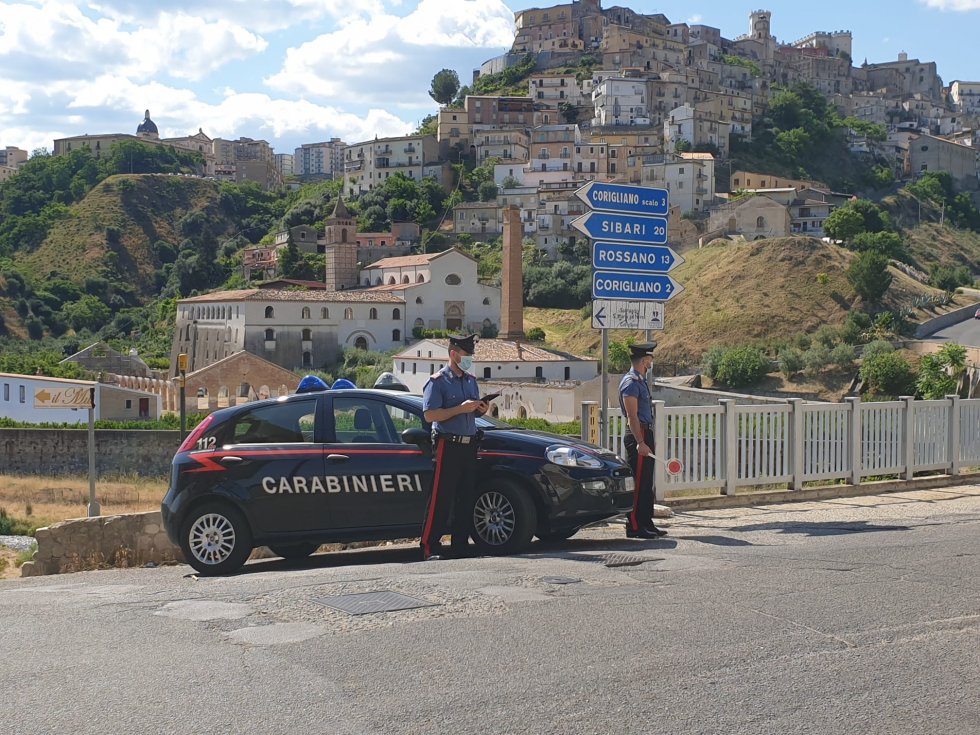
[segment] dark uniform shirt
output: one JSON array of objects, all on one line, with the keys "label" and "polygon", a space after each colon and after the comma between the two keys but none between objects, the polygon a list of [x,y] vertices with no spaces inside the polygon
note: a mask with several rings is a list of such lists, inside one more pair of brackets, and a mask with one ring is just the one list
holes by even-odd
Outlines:
[{"label": "dark uniform shirt", "polygon": [[[423,393],[423,412],[435,409],[452,408],[460,405],[467,400],[479,400],[480,396],[477,378],[466,372],[460,377],[455,376],[449,364],[431,377],[425,385]],[[467,412],[443,421],[432,422],[434,431],[440,433],[468,436],[476,435],[476,415],[472,412]]]},{"label": "dark uniform shirt", "polygon": [[638,404],[637,414],[640,422],[648,425],[652,425],[652,413],[650,392],[645,378],[637,372],[635,368],[631,368],[623,377],[619,386],[619,402],[625,419],[628,415],[623,400],[624,396],[631,396],[637,398]]}]

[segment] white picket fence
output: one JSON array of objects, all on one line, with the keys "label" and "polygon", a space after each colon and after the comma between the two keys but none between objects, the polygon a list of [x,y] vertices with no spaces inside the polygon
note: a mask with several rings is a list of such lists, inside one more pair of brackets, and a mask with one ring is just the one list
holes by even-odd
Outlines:
[{"label": "white picket fence", "polygon": [[[804,482],[844,479],[855,485],[866,477],[892,475],[911,480],[916,472],[936,471],[956,475],[965,467],[980,466],[980,399],[965,400],[952,396],[942,400],[918,401],[909,398],[888,402],[865,402],[853,397],[840,404],[808,403],[796,398],[780,404],[740,405],[729,399],[720,400],[717,407],[668,407],[661,401],[653,401],[655,448],[655,486],[657,499],[662,500],[667,491],[719,488],[726,494],[734,494],[738,486],[786,484],[793,490],[802,489]],[[605,431],[598,425],[599,405],[593,402],[582,403],[583,437],[626,457],[623,440],[627,427],[620,410],[609,408]],[[680,460],[680,473],[670,475],[665,464],[672,459]]]}]

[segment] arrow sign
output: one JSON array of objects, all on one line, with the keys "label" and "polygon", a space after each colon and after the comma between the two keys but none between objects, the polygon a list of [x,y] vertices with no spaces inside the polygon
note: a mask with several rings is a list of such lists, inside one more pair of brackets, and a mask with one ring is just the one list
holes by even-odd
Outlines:
[{"label": "arrow sign", "polygon": [[603,240],[653,245],[662,245],[667,243],[667,220],[662,217],[650,217],[599,212],[590,212],[575,219],[570,225],[594,240]]},{"label": "arrow sign", "polygon": [[593,247],[593,267],[597,270],[613,270],[627,272],[668,273],[685,260],[669,247],[638,245],[622,243],[596,242]]},{"label": "arrow sign", "polygon": [[668,211],[668,190],[656,188],[597,182],[589,182],[576,191],[576,196],[595,210],[628,214],[647,215],[666,215]]},{"label": "arrow sign", "polygon": [[592,295],[594,299],[609,299],[655,301],[667,301],[685,289],[668,275],[656,274],[621,273],[602,271],[595,271],[593,275]]},{"label": "arrow sign", "polygon": [[592,327],[598,329],[639,329],[660,330],[664,329],[664,318],[665,306],[662,302],[595,299],[592,303]]}]

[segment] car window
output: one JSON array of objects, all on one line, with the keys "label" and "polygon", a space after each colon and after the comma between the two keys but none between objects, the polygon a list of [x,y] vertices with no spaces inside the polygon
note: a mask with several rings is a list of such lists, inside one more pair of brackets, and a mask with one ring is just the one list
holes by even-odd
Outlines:
[{"label": "car window", "polygon": [[427,429],[421,416],[413,411],[391,404],[386,404],[387,411],[394,433],[400,437],[401,433],[407,429]]},{"label": "car window", "polygon": [[243,444],[304,443],[313,442],[317,402],[315,398],[310,400],[286,402],[262,406],[242,413],[223,426],[223,436],[218,438],[220,444]]},{"label": "car window", "polygon": [[341,443],[394,443],[401,441],[395,432],[385,404],[376,400],[351,396],[338,396],[333,398],[333,419],[336,442]]}]

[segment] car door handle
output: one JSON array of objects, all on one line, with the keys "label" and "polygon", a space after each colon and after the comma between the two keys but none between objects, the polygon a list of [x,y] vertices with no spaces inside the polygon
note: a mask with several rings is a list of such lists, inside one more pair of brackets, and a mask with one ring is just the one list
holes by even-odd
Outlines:
[{"label": "car door handle", "polygon": [[341,454],[330,454],[326,456],[327,461],[340,462],[348,461],[351,458],[347,455]]},{"label": "car door handle", "polygon": [[230,465],[242,463],[246,461],[243,457],[230,455],[219,458],[219,462]]}]

